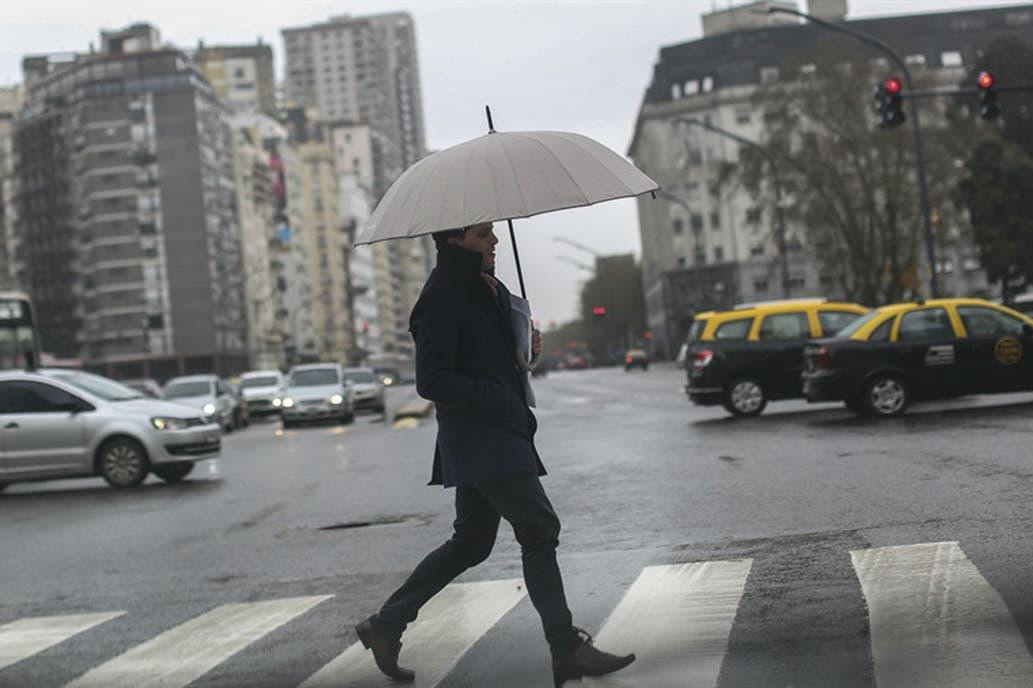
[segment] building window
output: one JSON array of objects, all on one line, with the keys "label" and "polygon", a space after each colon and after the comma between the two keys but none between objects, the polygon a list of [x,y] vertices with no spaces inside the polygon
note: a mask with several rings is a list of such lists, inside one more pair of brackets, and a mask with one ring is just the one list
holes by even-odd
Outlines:
[{"label": "building window", "polygon": [[738,109],[736,112],[736,120],[737,124],[741,125],[745,125],[750,123],[751,119],[751,111],[748,109]]},{"label": "building window", "polygon": [[768,280],[754,280],[753,285],[754,291],[758,293],[762,293],[767,292],[768,288]]},{"label": "building window", "polygon": [[806,285],[806,279],[803,277],[792,277],[788,280],[788,284],[790,288],[804,288]]},{"label": "building window", "polygon": [[764,255],[764,248],[763,244],[755,244],[751,247],[750,254],[755,257]]},{"label": "building window", "polygon": [[671,88],[671,99],[676,100],[681,98],[681,88],[679,84],[673,84]]},{"label": "building window", "polygon": [[686,260],[684,257],[680,257],[677,259],[677,263],[679,267],[684,267],[686,264]]},{"label": "building window", "polygon": [[812,63],[801,65],[800,70],[800,75],[803,77],[813,76],[817,71],[816,65]]},{"label": "building window", "polygon": [[747,208],[746,219],[747,223],[754,224],[758,224],[761,220],[761,209],[757,207],[753,207],[748,209]]},{"label": "building window", "polygon": [[700,84],[699,80],[693,80],[685,81],[684,88],[684,96],[697,95],[700,91]]},{"label": "building window", "polygon": [[941,62],[943,67],[958,67],[963,65],[962,54],[958,51],[948,51],[941,54]]},{"label": "building window", "polygon": [[694,261],[696,265],[703,265],[706,261],[706,257],[704,249],[701,247],[697,247],[694,252]]},{"label": "building window", "polygon": [[700,232],[703,228],[703,218],[701,214],[691,214],[691,227],[694,232]]},{"label": "building window", "polygon": [[779,68],[776,66],[768,66],[760,68],[760,83],[765,84],[770,83],[778,80],[779,76]]},{"label": "building window", "polygon": [[683,230],[683,223],[681,219],[675,219],[672,223],[672,230],[674,235],[681,235]]},{"label": "building window", "polygon": [[724,254],[722,246],[715,246],[714,249],[714,258],[715,262],[720,262],[724,260]]},{"label": "building window", "polygon": [[712,91],[714,88],[714,81],[713,77],[707,76],[702,79],[702,91],[705,93]]},{"label": "building window", "polygon": [[716,211],[712,211],[710,214],[710,225],[713,230],[720,229],[720,213]]},{"label": "building window", "polygon": [[910,55],[905,58],[905,61],[908,66],[925,66],[926,60],[925,56],[921,54],[916,54],[914,55]]}]

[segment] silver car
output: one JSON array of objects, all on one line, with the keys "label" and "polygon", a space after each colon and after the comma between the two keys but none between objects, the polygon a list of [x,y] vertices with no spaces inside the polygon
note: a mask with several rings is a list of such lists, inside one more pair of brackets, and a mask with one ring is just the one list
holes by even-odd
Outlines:
[{"label": "silver car", "polygon": [[372,368],[355,367],[345,369],[344,374],[347,381],[351,383],[355,409],[370,409],[377,413],[383,414],[386,409],[385,387],[380,377],[376,375]]},{"label": "silver car", "polygon": [[250,371],[243,373],[240,378],[240,387],[250,415],[255,416],[280,414],[286,378],[278,369]]},{"label": "silver car", "polygon": [[220,425],[224,432],[231,432],[235,427],[234,411],[235,397],[228,384],[215,375],[204,374],[171,378],[163,389],[163,399],[195,408],[205,417]]},{"label": "silver car", "polygon": [[0,371],[0,489],[14,482],[101,475],[112,487],[130,487],[140,484],[150,471],[166,482],[179,482],[190,473],[196,461],[218,457],[221,451],[219,426],[204,420],[195,409],[164,401],[147,399],[136,391],[107,378],[76,370],[45,369],[38,372]]},{"label": "silver car", "polygon": [[284,427],[289,427],[301,421],[325,419],[337,420],[343,423],[351,423],[354,418],[354,404],[351,387],[346,381],[341,364],[318,363],[294,366],[288,374],[287,386],[281,406],[281,411]]}]

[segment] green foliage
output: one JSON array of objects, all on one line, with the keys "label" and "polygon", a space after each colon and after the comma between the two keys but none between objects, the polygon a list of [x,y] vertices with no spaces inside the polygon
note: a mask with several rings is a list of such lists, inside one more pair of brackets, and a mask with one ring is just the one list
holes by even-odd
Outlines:
[{"label": "green foliage", "polygon": [[[1030,201],[1033,197],[1033,158],[1025,152],[1019,144],[994,138],[984,140],[976,146],[966,166],[966,176],[958,183],[957,199],[968,210],[982,264],[991,281],[1002,283],[1006,302],[1012,289],[1025,287],[1033,274],[1033,215],[1029,213]],[[1021,284],[1013,283],[1017,278]]]}]

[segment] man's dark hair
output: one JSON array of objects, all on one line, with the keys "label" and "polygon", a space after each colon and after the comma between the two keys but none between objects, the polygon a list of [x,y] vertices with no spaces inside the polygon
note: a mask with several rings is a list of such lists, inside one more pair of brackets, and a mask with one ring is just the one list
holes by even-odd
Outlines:
[{"label": "man's dark hair", "polygon": [[465,234],[468,228],[461,228],[459,229],[445,230],[432,233],[432,236],[437,248],[439,249],[447,245],[449,239],[454,238],[461,239]]}]

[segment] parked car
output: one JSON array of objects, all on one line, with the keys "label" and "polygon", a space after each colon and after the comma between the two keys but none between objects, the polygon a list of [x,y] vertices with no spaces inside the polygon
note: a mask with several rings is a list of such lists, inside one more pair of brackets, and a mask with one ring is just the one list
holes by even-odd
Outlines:
[{"label": "parked car", "polygon": [[250,371],[245,373],[241,377],[240,385],[249,414],[255,417],[281,414],[281,405],[287,378],[277,369]]},{"label": "parked car", "polygon": [[104,377],[81,371],[65,369],[43,369],[37,372],[0,372],[0,490],[13,482],[100,476],[111,486],[121,488],[139,485],[150,471],[165,482],[178,482],[190,473],[196,461],[220,456],[221,447],[219,427],[201,416],[196,409],[170,402],[148,399],[135,390]]},{"label": "parked car", "polygon": [[162,399],[162,389],[158,382],[149,378],[121,380],[120,383],[137,391],[149,398],[156,399]]},{"label": "parked car", "polygon": [[687,370],[686,394],[697,405],[723,405],[728,412],[736,416],[755,416],[762,412],[769,401],[803,397],[801,375],[803,368],[803,348],[808,339],[834,334],[870,310],[857,304],[833,302],[822,299],[793,299],[741,305],[729,310],[697,314],[688,334],[690,364]]},{"label": "parked car", "polygon": [[287,385],[281,408],[283,427],[290,427],[302,421],[326,419],[337,420],[342,423],[351,423],[354,418],[354,402],[350,385],[347,384],[342,366],[334,363],[315,363],[295,366],[290,371],[287,378]]},{"label": "parked car", "polygon": [[377,413],[382,414],[386,412],[386,396],[385,387],[372,368],[355,368],[345,368],[344,373],[345,380],[351,383],[351,390],[355,409],[370,409]]},{"label": "parked car", "polygon": [[624,368],[626,372],[634,368],[640,368],[645,371],[648,370],[649,364],[648,354],[643,349],[631,349],[626,352],[624,359]]},{"label": "parked car", "polygon": [[163,389],[163,396],[167,400],[193,407],[200,410],[205,418],[210,418],[226,432],[231,432],[234,428],[234,412],[235,402],[233,393],[228,384],[215,375],[204,374],[171,378]]},{"label": "parked car", "polygon": [[902,415],[913,399],[931,399],[974,394],[1033,391],[1033,319],[1015,310],[981,299],[951,298],[889,305],[879,308],[832,337],[807,343],[802,387],[808,401],[843,401],[854,413],[882,417]]}]

